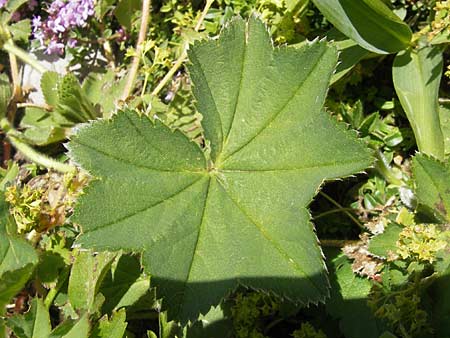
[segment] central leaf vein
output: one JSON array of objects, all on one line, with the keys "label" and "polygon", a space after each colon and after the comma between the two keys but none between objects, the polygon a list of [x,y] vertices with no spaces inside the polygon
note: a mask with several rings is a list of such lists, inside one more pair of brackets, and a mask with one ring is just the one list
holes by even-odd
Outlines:
[{"label": "central leaf vein", "polygon": [[85,234],[99,230],[114,225],[132,217],[145,212],[157,206],[174,198],[200,181],[205,176],[202,176],[193,182],[185,186],[171,195],[157,202],[138,210],[105,224],[101,225],[96,225],[94,228],[85,230],[84,233]]},{"label": "central leaf vein", "polygon": [[281,245],[276,242],[270,235],[263,225],[251,217],[249,213],[241,206],[231,194],[223,185],[218,179],[219,185],[223,190],[228,197],[232,202],[239,210],[256,228],[260,233],[285,259],[288,262],[299,272],[307,279],[309,283],[321,293],[322,289],[318,286],[316,284],[306,272],[302,268],[296,261],[293,256],[292,257],[283,249]]},{"label": "central leaf vein", "polygon": [[222,163],[225,163],[232,156],[240,151],[253,141],[276,120],[276,119],[286,108],[289,104],[298,94],[303,87],[304,84],[310,76],[310,75],[314,73],[317,67],[320,63],[322,56],[327,52],[325,48],[321,53],[321,54],[317,59],[313,66],[309,69],[308,73],[302,81],[298,85],[291,96],[290,96],[277,112],[275,112],[265,125],[264,125],[258,130],[254,136],[253,136],[246,142],[233,151],[222,160]]}]

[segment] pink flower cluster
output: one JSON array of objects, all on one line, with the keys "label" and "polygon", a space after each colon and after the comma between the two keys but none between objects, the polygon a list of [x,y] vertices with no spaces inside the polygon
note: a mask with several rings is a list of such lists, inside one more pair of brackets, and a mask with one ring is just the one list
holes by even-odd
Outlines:
[{"label": "pink flower cluster", "polygon": [[89,18],[94,15],[94,0],[67,0],[69,1],[56,0],[51,3],[47,10],[48,16],[44,22],[40,16],[34,17],[32,21],[33,31],[34,38],[40,42],[41,46],[45,47],[45,54],[56,54],[60,55],[64,53],[65,46],[72,47],[76,46],[76,40],[69,37],[69,33],[75,28],[80,27],[85,27]]}]

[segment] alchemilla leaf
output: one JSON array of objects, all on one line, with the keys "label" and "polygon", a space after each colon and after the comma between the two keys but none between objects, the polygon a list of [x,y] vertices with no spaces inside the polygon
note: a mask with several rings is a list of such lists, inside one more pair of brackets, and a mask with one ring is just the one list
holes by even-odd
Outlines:
[{"label": "alchemilla leaf", "polygon": [[324,41],[315,41],[298,48],[274,48],[264,25],[255,17],[247,22],[237,18],[224,30],[218,39],[196,43],[190,50],[190,71],[199,112],[203,115],[203,126],[211,147],[211,160],[206,160],[203,151],[179,132],[174,133],[158,121],[154,122],[129,111],[119,113],[110,120],[99,121],[80,129],[69,145],[72,158],[98,178],[81,198],[73,219],[82,226],[83,233],[77,241],[83,246],[101,249],[124,249],[143,252],[143,261],[170,317],[185,321],[206,312],[239,285],[267,290],[301,303],[317,302],[328,296],[328,283],[322,255],[306,208],[324,180],[336,178],[363,170],[372,163],[369,150],[351,134],[336,123],[322,110],[329,80],[337,61],[337,52]]}]

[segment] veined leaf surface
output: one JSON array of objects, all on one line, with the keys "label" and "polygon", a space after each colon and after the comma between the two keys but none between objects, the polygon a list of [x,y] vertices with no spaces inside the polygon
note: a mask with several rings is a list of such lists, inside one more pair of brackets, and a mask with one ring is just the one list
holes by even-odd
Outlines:
[{"label": "veined leaf surface", "polygon": [[78,241],[82,246],[100,249],[125,249],[143,252],[143,260],[170,316],[185,321],[206,312],[239,284],[271,291],[298,302],[307,303],[322,300],[328,295],[328,283],[322,255],[306,207],[323,181],[360,171],[370,165],[371,159],[368,149],[343,127],[336,124],[322,109],[330,77],[337,60],[337,52],[324,41],[316,41],[299,48],[273,48],[265,26],[255,17],[247,22],[237,18],[222,33],[218,39],[197,43],[190,50],[190,71],[199,110],[203,115],[203,126],[211,147],[211,160],[206,160],[203,151],[179,132],[173,133],[158,121],[154,124],[146,117],[138,117],[134,112],[121,112],[110,120],[99,121],[80,129],[69,145],[72,158],[98,178],[78,203],[74,217],[84,231]]}]

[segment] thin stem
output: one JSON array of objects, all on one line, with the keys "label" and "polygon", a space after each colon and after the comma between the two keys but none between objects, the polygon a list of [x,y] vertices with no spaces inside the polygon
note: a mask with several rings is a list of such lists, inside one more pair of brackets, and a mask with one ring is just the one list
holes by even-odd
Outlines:
[{"label": "thin stem", "polygon": [[21,95],[21,89],[19,76],[19,72],[18,68],[17,59],[15,55],[11,53],[9,53],[9,59],[11,71],[11,75],[13,84],[13,94],[14,98],[19,98]]},{"label": "thin stem", "polygon": [[143,49],[143,44],[145,40],[147,34],[149,19],[150,8],[151,4],[151,0],[144,0],[142,7],[142,14],[140,28],[138,38],[136,45],[135,54],[133,58],[129,73],[128,74],[127,81],[122,94],[121,99],[126,100],[132,92],[133,86],[136,79],[141,58]]},{"label": "thin stem", "polygon": [[355,209],[351,208],[340,208],[338,209],[334,209],[326,211],[317,215],[312,218],[317,219],[318,219],[326,216],[330,214],[342,212],[347,211],[351,211],[355,212]]},{"label": "thin stem", "polygon": [[[320,191],[319,194],[321,195],[338,208],[341,209],[345,209],[336,201],[331,197],[322,191]],[[356,224],[356,225],[362,229],[364,229],[364,227],[359,221],[356,217],[355,217],[349,212],[345,210],[342,211]]]},{"label": "thin stem", "polygon": [[39,61],[34,58],[28,53],[15,45],[12,41],[13,40],[7,40],[3,45],[3,49],[7,52],[14,55],[41,73],[43,73],[47,71],[47,70]]},{"label": "thin stem", "polygon": [[341,248],[348,245],[355,245],[359,243],[359,240],[349,240],[329,239],[321,239],[320,241],[320,245],[323,247],[330,247]]},{"label": "thin stem", "polygon": [[6,118],[3,118],[0,122],[0,126],[6,134],[11,144],[19,151],[28,159],[33,162],[37,164],[45,167],[51,169],[64,173],[73,172],[77,169],[72,165],[60,162],[45,155],[40,153],[24,142],[20,139],[21,133],[14,129]]},{"label": "thin stem", "polygon": [[27,144],[15,137],[8,134],[8,138],[12,145],[19,151],[27,158],[31,161],[39,165],[46,167],[46,168],[55,170],[64,173],[73,172],[77,169],[72,165],[60,162],[45,155],[40,153],[31,147]]},{"label": "thin stem", "polygon": [[19,103],[17,104],[17,108],[37,108],[42,109],[49,112],[53,111],[53,107],[50,106],[46,104],[43,105],[27,102],[23,103]]},{"label": "thin stem", "polygon": [[[176,72],[185,61],[187,57],[187,51],[189,44],[184,42],[183,49],[181,54],[172,67],[160,82],[154,89],[151,94],[151,96],[157,96],[159,93],[172,78]],[[214,1],[215,0],[207,0],[207,1],[199,19],[195,27],[195,31],[198,31],[200,29],[203,22],[209,9]]]},{"label": "thin stem", "polygon": [[60,275],[60,277],[56,285],[56,287],[50,289],[46,296],[44,300],[44,306],[48,309],[49,309],[53,302],[55,298],[66,281],[69,275],[70,268],[65,268]]}]

